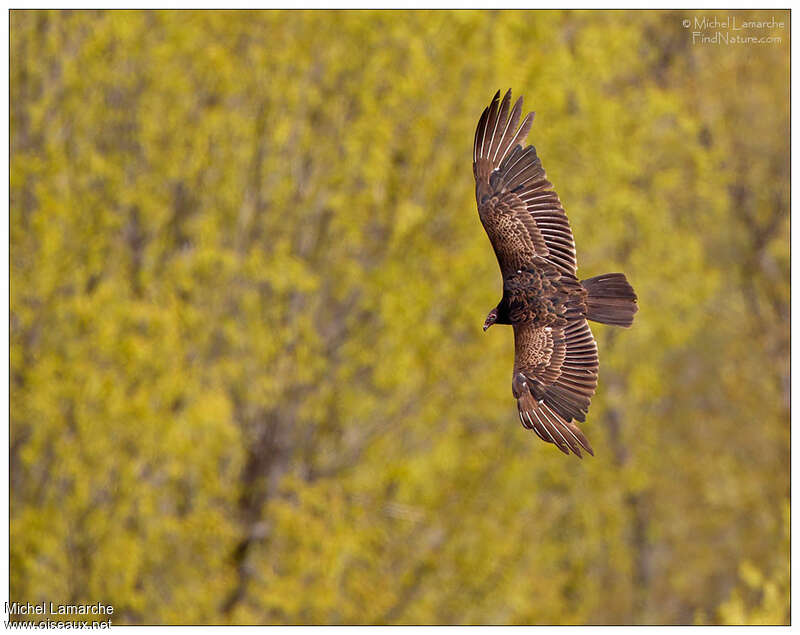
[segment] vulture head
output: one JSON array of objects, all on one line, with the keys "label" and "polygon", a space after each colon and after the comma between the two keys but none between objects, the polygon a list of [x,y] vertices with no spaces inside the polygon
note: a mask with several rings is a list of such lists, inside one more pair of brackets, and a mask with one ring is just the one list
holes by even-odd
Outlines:
[{"label": "vulture head", "polygon": [[498,312],[497,308],[493,308],[488,314],[483,325],[483,330],[484,332],[497,321],[498,317]]}]

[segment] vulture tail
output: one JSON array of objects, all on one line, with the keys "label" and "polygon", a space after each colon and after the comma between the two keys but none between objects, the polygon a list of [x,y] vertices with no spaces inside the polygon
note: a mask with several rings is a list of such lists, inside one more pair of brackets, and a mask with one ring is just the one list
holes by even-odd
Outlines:
[{"label": "vulture tail", "polygon": [[587,309],[586,317],[590,320],[606,324],[627,327],[631,326],[634,316],[638,309],[636,294],[623,273],[607,273],[580,282],[589,294],[586,301]]}]

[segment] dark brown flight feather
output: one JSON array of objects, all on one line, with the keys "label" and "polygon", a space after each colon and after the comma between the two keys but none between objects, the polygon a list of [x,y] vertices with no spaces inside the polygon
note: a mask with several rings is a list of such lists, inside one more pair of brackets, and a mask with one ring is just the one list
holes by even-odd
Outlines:
[{"label": "dark brown flight feather", "polygon": [[533,146],[523,147],[535,113],[530,113],[521,121],[522,97],[511,107],[511,90],[500,100],[499,90],[482,114],[475,133],[473,163],[479,216],[496,254],[503,279],[503,297],[486,323],[512,324],[515,337],[515,357],[512,386],[522,424],[566,454],[573,453],[581,457],[581,448],[593,455],[593,450],[575,421],[584,422],[597,385],[598,365],[597,347],[587,320],[629,327],[638,308],[636,295],[623,274],[613,272],[579,282],[573,235],[565,211],[545,172]]}]

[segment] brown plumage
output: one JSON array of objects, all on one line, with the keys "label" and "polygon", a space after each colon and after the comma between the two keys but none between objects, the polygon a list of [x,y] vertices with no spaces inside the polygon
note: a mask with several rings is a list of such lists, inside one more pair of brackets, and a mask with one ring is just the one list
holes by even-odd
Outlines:
[{"label": "brown plumage", "polygon": [[503,298],[485,319],[484,330],[495,323],[513,325],[515,340],[515,355],[512,386],[522,424],[567,454],[572,452],[581,458],[581,448],[593,455],[590,444],[574,421],[584,422],[597,384],[598,364],[597,348],[587,320],[629,327],[638,308],[636,295],[622,273],[606,274],[582,281],[578,281],[574,241],[569,223],[558,196],[546,178],[545,172],[533,146],[523,146],[535,115],[529,112],[520,125],[522,98],[511,108],[511,90],[501,100],[499,91],[480,117],[475,136],[473,162],[479,216],[495,251],[503,279]]}]

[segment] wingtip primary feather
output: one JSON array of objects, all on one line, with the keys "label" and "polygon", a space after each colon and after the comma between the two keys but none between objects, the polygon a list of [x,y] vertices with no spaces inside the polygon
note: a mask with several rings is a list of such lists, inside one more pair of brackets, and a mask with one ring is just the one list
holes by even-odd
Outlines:
[{"label": "wingtip primary feather", "polygon": [[494,164],[494,158],[505,136],[508,120],[508,113],[510,105],[510,89],[503,98],[496,113],[494,124],[492,128],[492,135],[486,153],[486,157]]},{"label": "wingtip primary feather", "polygon": [[499,107],[499,99],[500,91],[498,90],[495,94],[490,104],[487,118],[485,123],[481,142],[480,157],[486,157],[487,153],[486,142],[487,134],[490,128],[495,128]]},{"label": "wingtip primary feather", "polygon": [[482,137],[489,111],[488,105],[483,111],[476,128],[473,153],[473,162],[476,163],[478,159],[478,139]]},{"label": "wingtip primary feather", "polygon": [[510,87],[500,102],[500,89],[495,93],[489,105],[484,110],[476,129],[473,154],[474,164],[480,159],[488,160],[493,166],[499,165],[517,143],[522,143],[527,136],[535,113],[530,113],[522,120],[522,125],[518,127],[522,110],[523,98],[519,96],[512,109],[510,107],[512,91]]},{"label": "wingtip primary feather", "polygon": [[519,418],[524,427],[533,430],[543,441],[554,444],[563,454],[573,454],[582,459],[581,449],[585,450],[589,455],[594,456],[593,450],[585,436],[577,425],[563,418],[546,402],[537,402],[528,389],[519,394],[518,401]]}]

